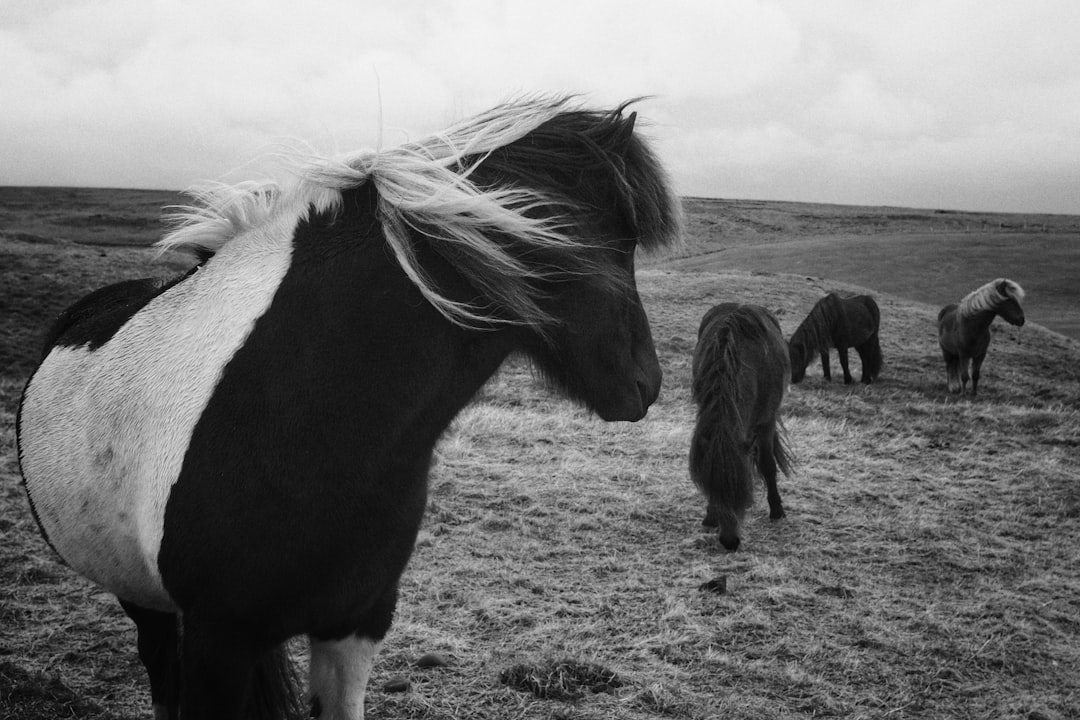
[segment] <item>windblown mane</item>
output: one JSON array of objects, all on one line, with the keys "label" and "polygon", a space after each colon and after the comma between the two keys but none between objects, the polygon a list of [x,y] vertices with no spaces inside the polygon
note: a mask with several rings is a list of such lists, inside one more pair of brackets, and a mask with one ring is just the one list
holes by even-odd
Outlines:
[{"label": "windblown mane", "polygon": [[966,295],[960,302],[958,306],[958,314],[963,317],[967,317],[976,313],[989,310],[994,310],[1004,302],[1011,298],[1019,304],[1023,300],[1025,293],[1021,286],[1013,281],[1006,278],[998,278],[974,290]]},{"label": "windblown mane", "polygon": [[[207,257],[238,235],[284,214],[302,219],[313,213],[338,210],[343,191],[371,181],[379,192],[378,213],[388,243],[404,271],[433,306],[453,322],[463,325],[510,322],[539,327],[551,321],[538,305],[537,283],[594,271],[585,248],[599,244],[600,238],[580,238],[576,222],[602,208],[618,207],[637,243],[648,251],[681,242],[679,206],[662,167],[644,141],[633,133],[634,116],[623,118],[628,102],[607,113],[577,108],[569,97],[528,99],[506,103],[423,140],[382,151],[363,151],[335,160],[308,161],[294,171],[298,181],[285,190],[276,182],[215,185],[192,193],[196,203],[173,214],[174,230],[157,244],[162,249],[189,249]],[[504,311],[455,302],[442,295],[416,262],[415,242],[424,240]],[[600,171],[612,182],[594,183],[587,174]]]}]

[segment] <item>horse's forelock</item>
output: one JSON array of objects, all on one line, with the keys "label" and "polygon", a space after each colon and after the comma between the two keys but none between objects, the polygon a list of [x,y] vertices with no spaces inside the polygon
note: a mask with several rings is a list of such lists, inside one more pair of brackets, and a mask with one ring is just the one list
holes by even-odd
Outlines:
[{"label": "horse's forelock", "polygon": [[1005,294],[1019,303],[1025,298],[1025,292],[1019,284],[1007,278],[1003,278],[998,280],[1005,289]]},{"label": "horse's forelock", "polygon": [[[647,251],[679,245],[683,240],[681,205],[674,193],[669,177],[647,142],[638,131],[640,124],[636,112],[625,113],[640,98],[628,100],[611,111],[571,110],[554,117],[523,140],[531,153],[524,167],[538,171],[535,177],[542,181],[546,166],[553,172],[582,173],[602,168],[609,174],[618,197],[618,204],[638,245]],[[591,185],[575,188],[575,198],[583,205],[603,202],[602,198],[590,196]]]}]

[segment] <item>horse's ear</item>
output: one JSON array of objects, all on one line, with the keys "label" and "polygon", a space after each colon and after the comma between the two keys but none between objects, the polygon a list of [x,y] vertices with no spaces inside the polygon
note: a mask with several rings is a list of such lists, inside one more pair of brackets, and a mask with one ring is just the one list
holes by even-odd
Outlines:
[{"label": "horse's ear", "polygon": [[633,135],[634,128],[636,123],[637,115],[636,110],[626,118],[622,120],[620,125],[617,130],[615,138],[615,145],[621,149],[626,147],[630,142]]},{"label": "horse's ear", "polygon": [[1004,297],[1010,297],[1009,285],[1007,280],[1002,280],[998,283],[997,288],[998,292]]}]

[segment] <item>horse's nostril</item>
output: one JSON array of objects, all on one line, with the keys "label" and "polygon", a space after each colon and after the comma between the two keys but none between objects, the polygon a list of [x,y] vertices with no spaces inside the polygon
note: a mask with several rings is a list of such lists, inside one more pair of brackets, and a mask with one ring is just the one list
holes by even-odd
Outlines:
[{"label": "horse's nostril", "polygon": [[741,538],[737,537],[731,538],[720,538],[721,543],[728,551],[733,552],[737,551],[739,547],[741,542]]}]

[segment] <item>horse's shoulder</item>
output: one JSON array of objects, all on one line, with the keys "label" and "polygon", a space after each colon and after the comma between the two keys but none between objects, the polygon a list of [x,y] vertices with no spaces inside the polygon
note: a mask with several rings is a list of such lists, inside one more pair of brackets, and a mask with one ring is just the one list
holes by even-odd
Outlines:
[{"label": "horse's shoulder", "polygon": [[957,310],[958,305],[954,303],[942,307],[938,314],[937,319],[939,323],[943,321],[947,316],[953,314]]},{"label": "horse's shoulder", "polygon": [[183,275],[171,279],[145,278],[126,280],[97,289],[84,296],[62,311],[57,317],[46,336],[44,346],[44,354],[57,346],[77,347],[84,346],[92,350],[106,343],[121,326],[155,297],[187,276]]}]

